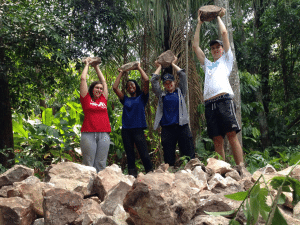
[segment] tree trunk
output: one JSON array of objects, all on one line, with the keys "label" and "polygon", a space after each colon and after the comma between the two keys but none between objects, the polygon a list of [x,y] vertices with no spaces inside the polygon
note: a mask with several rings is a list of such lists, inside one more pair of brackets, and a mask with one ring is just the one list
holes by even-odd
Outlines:
[{"label": "tree trunk", "polygon": [[[233,54],[234,60],[233,67],[229,80],[234,93],[234,101],[236,105],[236,114],[238,122],[241,128],[242,128],[241,117],[241,104],[240,85],[240,81],[238,73],[238,68],[236,58],[234,45],[233,40],[233,32],[231,19],[229,11],[230,7],[229,6],[229,0],[214,0],[214,4],[220,7],[222,7],[226,9],[226,14],[222,18],[223,21],[227,29],[229,37],[230,45]],[[227,137],[225,140],[225,151],[226,155],[231,154],[232,154],[232,151],[228,142]],[[241,145],[242,147],[242,132],[238,132],[238,138]]]},{"label": "tree trunk", "polygon": [[[7,65],[5,62],[5,54],[4,49],[0,49],[0,110],[0,149],[9,148],[14,148],[13,138],[12,119],[11,107],[10,105],[9,88],[8,81],[6,76],[8,69],[7,70]],[[0,164],[1,164],[6,167],[9,167],[8,159],[10,159],[14,158],[13,151],[7,151],[5,152],[9,154],[8,157],[7,157],[0,153]],[[3,46],[3,43],[1,37],[0,40],[0,46]]]}]

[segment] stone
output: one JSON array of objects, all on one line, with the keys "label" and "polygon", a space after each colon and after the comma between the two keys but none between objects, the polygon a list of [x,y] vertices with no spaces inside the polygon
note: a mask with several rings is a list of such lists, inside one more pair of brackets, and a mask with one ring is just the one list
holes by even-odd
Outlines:
[{"label": "stone", "polygon": [[118,225],[113,219],[113,217],[109,216],[102,215],[104,216],[100,216],[93,224],[94,225]]},{"label": "stone", "polygon": [[199,182],[189,170],[185,171],[186,170],[182,170],[175,173],[175,179],[172,185],[171,192],[168,202],[170,205],[169,207],[171,212],[175,218],[175,224],[185,224],[190,221],[196,212],[197,208],[200,203],[200,194],[201,190],[205,187]]},{"label": "stone", "polygon": [[233,205],[231,201],[229,201],[225,202],[225,198],[223,194],[219,194],[217,195],[201,196],[200,200],[200,204],[198,204],[198,207],[196,211],[195,216],[200,215],[208,215],[203,211],[210,212],[224,212],[234,210],[239,205]]},{"label": "stone", "polygon": [[118,204],[113,214],[113,220],[119,225],[128,225],[127,220],[129,218],[129,214],[125,211],[122,205]]},{"label": "stone", "polygon": [[103,202],[108,192],[120,182],[122,181],[126,183],[131,186],[132,186],[135,179],[133,176],[123,174],[122,171],[117,165],[113,164],[113,165],[107,167],[103,170],[99,172],[95,179],[94,186],[94,190],[98,195],[99,199]]},{"label": "stone", "polygon": [[44,218],[38,218],[40,219],[36,219],[33,224],[34,225],[44,225]]},{"label": "stone", "polygon": [[60,225],[71,224],[80,216],[83,205],[83,196],[81,193],[73,191],[73,192],[64,189],[58,188],[47,189],[43,190],[44,201],[43,205],[45,224],[50,225]]},{"label": "stone", "polygon": [[8,198],[6,197],[8,197],[7,194],[8,191],[13,190],[13,185],[7,185],[9,186],[4,186],[1,188],[0,189],[0,197]]},{"label": "stone", "polygon": [[230,164],[225,162],[225,161],[214,159],[216,158],[208,158],[207,160],[208,164],[207,164],[206,168],[210,168],[211,169],[216,173],[218,173],[222,175],[227,174],[225,173],[230,172],[234,170],[232,169]]},{"label": "stone", "polygon": [[258,180],[261,175],[263,175],[265,180],[266,181],[264,182],[262,178],[260,180],[260,186],[261,188],[265,188],[266,186],[265,187],[265,182],[268,184],[269,191],[270,190],[274,190],[270,184],[270,180],[277,176],[283,176],[279,173],[271,174],[262,174],[262,172],[260,171],[256,171],[252,176],[252,181],[255,182]]},{"label": "stone", "polygon": [[162,224],[175,225],[175,218],[168,205],[176,203],[169,198],[169,194],[172,188],[172,184],[175,179],[175,174],[167,172],[163,173],[153,173],[149,173],[145,175],[139,174],[132,187],[128,192],[124,200],[123,205],[125,211],[129,213],[131,218],[136,225],[141,224],[153,224],[158,223]]},{"label": "stone", "polygon": [[[101,58],[99,57],[89,57],[90,58],[90,65],[94,66],[100,64],[101,62]],[[88,58],[88,57],[84,57],[83,59],[82,57],[82,62],[85,63],[87,58]]]},{"label": "stone", "polygon": [[204,164],[197,158],[193,158],[195,159],[192,159],[186,164],[184,168],[185,170],[190,169],[192,171],[193,171],[195,167],[200,166],[200,167],[204,167]]},{"label": "stone", "polygon": [[75,191],[87,196],[95,194],[95,192],[93,189],[94,185],[94,181],[97,175],[96,170],[94,167],[87,166],[71,162],[63,162],[55,165],[51,165],[51,167],[47,170],[47,174],[44,181],[54,184],[56,188],[60,188],[65,189],[71,191]]},{"label": "stone", "polygon": [[105,215],[101,208],[101,206],[95,201],[91,199],[85,199],[83,200],[83,204],[79,217],[72,223],[75,225],[88,225],[93,223],[93,221],[97,220],[101,215]]},{"label": "stone", "polygon": [[[297,165],[294,169],[294,166],[289,167],[284,170],[278,172],[278,174],[283,175],[281,176],[285,176],[289,174],[290,173],[290,177],[297,179],[299,182],[300,180],[300,165]],[[289,172],[293,169],[293,171],[291,173]]]},{"label": "stone", "polygon": [[103,204],[102,202],[101,207],[103,211],[106,215],[113,216],[113,214],[116,208],[119,204],[123,204],[123,201],[127,193],[131,187],[132,186],[128,184],[122,181],[120,182],[110,190],[105,198]]},{"label": "stone", "polygon": [[232,170],[234,171],[228,172],[225,174],[225,177],[230,177],[237,181],[241,180],[241,178],[239,174],[236,170]]},{"label": "stone", "polygon": [[0,198],[0,224],[3,225],[27,225],[31,224],[35,221],[36,217],[33,207],[33,202],[19,197],[13,197],[11,198]]},{"label": "stone", "polygon": [[33,203],[34,210],[36,214],[40,217],[44,217],[43,210],[43,199],[42,190],[45,188],[50,188],[54,186],[52,185],[47,183],[41,182],[38,178],[34,176],[29,177],[23,181],[19,182],[15,182],[13,185],[14,189],[11,190],[6,193],[8,193],[8,197],[21,197],[28,200],[31,200]]},{"label": "stone", "polygon": [[201,13],[200,19],[202,20],[200,21],[208,21],[208,22],[213,20],[214,19],[220,14],[222,10],[223,10],[227,11],[225,9],[218,6],[212,5],[204,5],[206,6],[202,6],[198,11],[199,15]]},{"label": "stone", "polygon": [[268,165],[264,167],[259,169],[258,171],[259,171],[263,174],[272,174],[277,173],[276,169],[271,165],[269,163]]},{"label": "stone", "polygon": [[160,165],[157,169],[158,170],[154,172],[158,172],[159,169],[161,172],[166,172],[168,170],[169,166],[169,164],[166,164],[164,163]]},{"label": "stone", "polygon": [[34,174],[34,170],[30,168],[20,165],[15,165],[15,166],[8,170],[4,173],[0,175],[0,187],[11,185],[15,182],[19,182],[25,179],[30,176],[33,176]]},{"label": "stone", "polygon": [[208,187],[207,182],[207,178],[208,178],[206,173],[203,171],[201,166],[196,166],[192,172],[192,173],[197,180],[198,180],[200,184],[199,185],[200,190],[207,189]]},{"label": "stone", "polygon": [[136,70],[137,69],[140,62],[138,61],[133,61],[135,62],[130,62],[121,66],[122,67],[118,68],[124,72],[132,70]]},{"label": "stone", "polygon": [[172,62],[175,60],[175,56],[173,52],[170,50],[168,50],[164,52],[157,58],[157,61],[160,65],[161,63],[162,68],[165,68],[171,66]]},{"label": "stone", "polygon": [[293,217],[296,219],[300,220],[300,202],[299,202],[294,206],[293,211]]},{"label": "stone", "polygon": [[196,217],[188,223],[186,224],[189,225],[228,225],[230,220],[222,216],[217,216],[205,215],[201,215]]}]

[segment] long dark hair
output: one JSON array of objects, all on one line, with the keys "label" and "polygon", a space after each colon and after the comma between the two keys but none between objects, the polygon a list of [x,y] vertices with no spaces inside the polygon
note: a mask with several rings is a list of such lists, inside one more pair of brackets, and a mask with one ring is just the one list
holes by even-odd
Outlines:
[{"label": "long dark hair", "polygon": [[95,86],[95,85],[100,84],[101,84],[103,83],[99,81],[96,81],[92,82],[88,90],[89,93],[92,99],[94,98],[93,91],[93,90]]},{"label": "long dark hair", "polygon": [[126,87],[125,88],[127,91],[128,82],[132,82],[135,83],[136,88],[136,92],[134,93],[136,93],[136,97],[137,97],[142,94],[142,92],[139,85],[138,84],[136,80],[133,80],[131,79],[126,82]]}]

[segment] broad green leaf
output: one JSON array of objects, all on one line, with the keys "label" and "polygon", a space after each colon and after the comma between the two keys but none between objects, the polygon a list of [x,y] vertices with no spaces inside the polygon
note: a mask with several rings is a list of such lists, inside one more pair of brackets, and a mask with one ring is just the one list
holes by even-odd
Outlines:
[{"label": "broad green leaf", "polygon": [[255,198],[259,195],[260,191],[260,185],[258,182],[252,189],[250,195],[251,197]]},{"label": "broad green leaf", "polygon": [[259,215],[260,205],[259,199],[255,196],[250,196],[250,206],[252,218],[251,220],[253,225],[257,223]]},{"label": "broad green leaf", "polygon": [[274,216],[272,220],[272,224],[270,225],[288,225],[285,219],[281,213],[277,205],[276,208]]},{"label": "broad green leaf", "polygon": [[295,165],[300,159],[300,153],[298,153],[298,154],[292,157],[289,162],[290,165]]},{"label": "broad green leaf", "polygon": [[230,220],[229,225],[240,225],[240,223],[238,221],[234,220]]},{"label": "broad green leaf", "polygon": [[232,211],[218,212],[210,212],[204,211],[206,214],[216,216],[226,216],[231,215],[237,211],[235,210],[230,210]]},{"label": "broad green leaf", "polygon": [[17,123],[19,122],[13,121],[12,120],[13,131],[21,135],[21,136],[26,138],[27,140],[28,136],[28,131],[25,131],[22,124]]},{"label": "broad green leaf", "polygon": [[279,196],[277,204],[281,204],[280,205],[285,203],[286,197],[283,193]]},{"label": "broad green leaf", "polygon": [[233,200],[242,201],[248,197],[249,192],[247,191],[243,192],[240,192],[232,194],[226,195],[225,196],[225,197]]},{"label": "broad green leaf", "polygon": [[269,212],[271,208],[266,204],[268,193],[267,189],[265,188],[264,188],[260,189],[260,191],[258,197],[260,204],[260,208],[265,211],[268,212]]}]

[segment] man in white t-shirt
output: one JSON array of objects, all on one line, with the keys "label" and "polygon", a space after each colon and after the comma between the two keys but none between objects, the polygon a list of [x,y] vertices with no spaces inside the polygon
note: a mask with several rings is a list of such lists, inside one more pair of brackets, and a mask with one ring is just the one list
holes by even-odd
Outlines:
[{"label": "man in white t-shirt", "polygon": [[224,138],[226,134],[232,148],[235,161],[237,165],[243,165],[243,152],[237,137],[237,133],[241,130],[236,117],[234,103],[232,99],[234,94],[229,82],[229,78],[233,64],[233,55],[231,50],[226,28],[220,17],[224,16],[225,12],[223,10],[217,18],[218,23],[223,42],[219,40],[214,40],[210,42],[211,53],[215,62],[209,61],[199,46],[199,35],[201,26],[203,22],[200,18],[200,14],[199,13],[197,27],[195,32],[193,48],[198,58],[205,73],[204,95],[205,107],[205,117],[206,117],[208,133],[209,137],[213,139],[215,150],[225,160],[224,143]]}]

